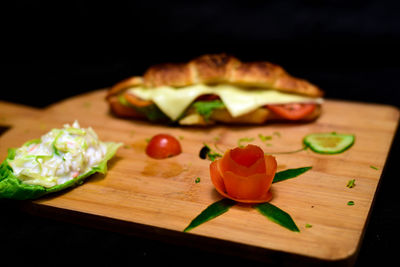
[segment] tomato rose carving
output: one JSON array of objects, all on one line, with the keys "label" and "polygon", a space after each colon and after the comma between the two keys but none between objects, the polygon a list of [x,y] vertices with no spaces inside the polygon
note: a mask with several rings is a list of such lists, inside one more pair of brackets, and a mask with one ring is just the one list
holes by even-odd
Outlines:
[{"label": "tomato rose carving", "polygon": [[243,148],[240,147],[227,151],[222,158],[212,162],[210,166],[210,171],[211,179],[217,191],[223,196],[242,203],[259,203],[268,202],[273,197],[269,190],[277,169],[277,163],[274,156],[265,155],[262,149],[255,145],[250,144]]}]

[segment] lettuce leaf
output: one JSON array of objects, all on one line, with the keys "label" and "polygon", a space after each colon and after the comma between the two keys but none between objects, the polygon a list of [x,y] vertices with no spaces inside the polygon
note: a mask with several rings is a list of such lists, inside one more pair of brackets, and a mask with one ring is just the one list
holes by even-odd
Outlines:
[{"label": "lettuce leaf", "polygon": [[197,101],[192,104],[193,108],[195,108],[196,112],[201,115],[207,120],[208,120],[212,113],[214,109],[220,109],[225,108],[225,107],[224,103],[220,100],[214,100],[210,101]]},{"label": "lettuce leaf", "polygon": [[9,149],[7,158],[4,160],[0,166],[0,199],[5,198],[21,200],[31,199],[35,199],[47,194],[60,191],[70,187],[81,185],[87,177],[98,172],[104,174],[107,172],[107,163],[115,154],[117,150],[122,144],[120,143],[106,142],[107,148],[107,152],[102,162],[98,165],[94,167],[89,171],[73,179],[62,184],[47,188],[40,185],[30,185],[24,183],[14,175],[12,168],[8,164],[8,160],[13,160],[17,149],[13,148]]}]

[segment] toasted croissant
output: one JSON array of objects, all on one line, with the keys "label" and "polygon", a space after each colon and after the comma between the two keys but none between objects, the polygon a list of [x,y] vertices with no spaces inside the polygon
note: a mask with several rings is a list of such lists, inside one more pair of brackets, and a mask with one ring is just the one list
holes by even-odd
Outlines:
[{"label": "toasted croissant", "polygon": [[[142,114],[131,112],[117,104],[117,95],[121,93],[126,89],[138,86],[142,86],[149,89],[161,86],[169,86],[178,88],[198,84],[226,84],[237,85],[244,89],[249,88],[258,88],[273,89],[279,91],[298,94],[311,97],[319,97],[323,96],[323,91],[316,86],[303,79],[296,78],[287,73],[283,68],[275,64],[268,62],[242,62],[234,56],[223,54],[205,54],[186,63],[167,63],[155,65],[147,69],[143,76],[135,76],[122,81],[116,84],[108,91],[107,98],[110,104],[111,109],[116,115],[129,116],[133,118],[143,118]],[[194,114],[187,114],[181,120],[183,124],[206,125],[216,121],[235,124],[240,123],[261,124],[267,121],[276,119],[276,115],[264,108],[260,108],[254,111],[237,118],[233,118],[226,109],[216,111],[211,117],[211,121],[206,121]],[[320,106],[314,112],[302,120],[312,120],[319,116],[320,112]],[[130,103],[137,107],[138,100]]]}]

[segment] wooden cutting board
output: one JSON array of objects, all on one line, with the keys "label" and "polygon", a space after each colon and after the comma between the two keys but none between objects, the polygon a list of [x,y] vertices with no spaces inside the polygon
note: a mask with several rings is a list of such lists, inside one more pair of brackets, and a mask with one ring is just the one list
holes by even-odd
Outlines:
[{"label": "wooden cutting board", "polygon": [[[374,197],[399,119],[399,109],[389,106],[329,100],[325,102],[322,116],[315,122],[304,124],[274,124],[252,127],[247,126],[237,127],[218,126],[207,128],[176,128],[116,118],[110,115],[105,99],[105,90],[99,90],[57,103],[45,109],[39,110],[0,101],[0,125],[9,128],[0,138],[0,160],[5,159],[8,147],[20,147],[25,141],[39,137],[53,128],[78,120],[82,127],[92,126],[102,141],[121,141],[125,144],[108,164],[109,170],[105,176],[97,174],[89,178],[82,186],[60,193],[25,203],[29,209],[56,217],[63,213],[73,217],[70,221],[91,217],[93,226],[113,222],[114,231],[119,226],[127,232],[147,235],[151,238],[165,235],[172,242],[207,244],[207,248],[225,252],[241,253],[245,256],[253,254],[268,257],[279,254],[330,261],[350,261],[356,254],[360,244]],[[353,147],[344,153],[335,155],[320,155],[307,150],[293,154],[277,154],[278,171],[290,168],[312,166],[312,170],[296,178],[272,185],[274,199],[270,202],[290,214],[300,229],[300,233],[292,232],[268,220],[250,206],[236,205],[224,214],[186,233],[181,232],[201,211],[221,197],[214,189],[209,177],[209,161],[200,159],[198,155],[204,142],[218,150],[224,151],[237,146],[240,138],[253,138],[253,142],[269,153],[295,150],[302,147],[302,139],[307,133],[332,132],[356,134],[356,141]],[[169,133],[180,139],[184,152],[179,156],[163,160],[150,159],[144,152],[147,139],[158,133]],[[271,140],[263,142],[259,139],[258,134],[272,136]],[[345,187],[350,179],[355,179],[356,186],[352,188]],[[346,205],[348,201],[355,201],[353,206]],[[198,176],[201,182],[194,182]]]}]

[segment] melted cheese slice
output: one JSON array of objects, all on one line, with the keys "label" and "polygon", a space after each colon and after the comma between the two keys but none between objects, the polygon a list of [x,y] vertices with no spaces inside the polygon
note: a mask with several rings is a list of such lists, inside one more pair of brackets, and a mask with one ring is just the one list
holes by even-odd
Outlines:
[{"label": "melted cheese slice", "polygon": [[275,90],[257,89],[251,90],[243,89],[239,87],[231,85],[223,84],[213,86],[200,84],[179,88],[164,86],[154,88],[136,87],[129,89],[129,92],[144,100],[151,100],[170,118],[174,121],[180,117],[182,113],[186,110],[197,97],[206,94],[214,94],[219,96],[229,112],[233,117],[237,117],[253,111],[258,108],[265,105],[272,104],[305,103],[322,103],[322,98],[315,98],[280,92]]}]

